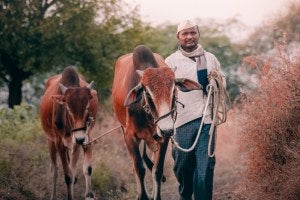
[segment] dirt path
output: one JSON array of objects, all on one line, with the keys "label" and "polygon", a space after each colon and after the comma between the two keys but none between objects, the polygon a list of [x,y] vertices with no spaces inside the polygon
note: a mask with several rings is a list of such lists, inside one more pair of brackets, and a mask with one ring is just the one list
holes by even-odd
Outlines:
[{"label": "dirt path", "polygon": [[[239,154],[237,134],[236,131],[231,131],[233,124],[231,124],[229,119],[227,123],[219,127],[219,131],[217,143],[216,156],[216,164],[214,182],[214,194],[213,199],[217,200],[230,199],[239,199],[235,191],[235,187],[238,183],[239,178],[241,175],[242,168],[239,162]],[[121,187],[125,188],[127,192],[118,197],[114,196],[113,199],[120,199],[124,200],[135,199],[136,195],[136,186],[132,168],[132,163],[127,151],[121,131],[120,130],[107,136],[96,145],[96,149],[94,155],[96,158],[96,163],[104,163],[109,166],[113,173],[118,177],[118,181]],[[162,199],[174,200],[179,199],[177,190],[178,186],[177,182],[172,170],[173,164],[173,160],[171,157],[171,146],[169,146],[166,157],[164,171],[167,181],[163,183],[161,192],[162,196]],[[98,131],[100,132],[104,132],[118,126],[118,124],[112,116],[106,115],[105,120],[101,124]],[[152,181],[148,170],[146,180],[148,191],[151,191]]]}]

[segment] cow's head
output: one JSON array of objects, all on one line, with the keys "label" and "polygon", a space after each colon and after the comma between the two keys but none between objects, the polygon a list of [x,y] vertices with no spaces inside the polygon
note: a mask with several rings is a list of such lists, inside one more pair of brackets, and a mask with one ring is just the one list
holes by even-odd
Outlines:
[{"label": "cow's head", "polygon": [[59,87],[63,95],[53,95],[52,98],[55,102],[60,104],[64,106],[66,111],[65,125],[70,128],[73,143],[78,144],[85,144],[89,142],[89,127],[93,120],[93,118],[90,109],[90,102],[93,97],[93,93],[96,92],[91,88],[95,85],[93,81],[85,87],[67,87],[62,84],[61,83]]},{"label": "cow's head", "polygon": [[140,77],[140,81],[138,85],[131,90],[128,94],[123,105],[128,106],[134,103],[140,102],[142,105],[144,110],[147,114],[151,115],[154,123],[156,124],[158,136],[163,137],[172,136],[173,134],[177,111],[177,88],[182,91],[187,92],[193,90],[198,90],[202,89],[202,86],[196,82],[188,79],[175,79],[174,73],[172,69],[167,67],[161,68],[148,68],[143,71],[136,70]]}]

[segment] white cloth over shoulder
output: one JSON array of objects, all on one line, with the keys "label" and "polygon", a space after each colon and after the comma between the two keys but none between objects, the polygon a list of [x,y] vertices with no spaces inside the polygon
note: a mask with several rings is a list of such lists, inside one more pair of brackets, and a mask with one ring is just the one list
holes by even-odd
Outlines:
[{"label": "white cloth over shoulder", "polygon": [[[189,92],[184,92],[178,91],[178,100],[185,105],[182,108],[179,104],[177,108],[178,113],[177,118],[175,125],[176,128],[186,123],[203,116],[203,113],[207,97],[202,90],[194,90]],[[183,55],[178,49],[177,51],[167,57],[165,61],[167,65],[175,71],[175,78],[187,78],[192,80],[198,82],[197,73],[197,63],[191,59]],[[212,54],[208,52],[204,51],[204,55],[206,60],[206,66],[208,75],[212,70],[217,69],[223,74],[221,71],[220,64],[216,57]],[[204,117],[204,123],[209,124],[212,122],[211,117],[211,109],[212,108],[208,107],[206,115]],[[225,86],[225,75],[223,81]]]}]

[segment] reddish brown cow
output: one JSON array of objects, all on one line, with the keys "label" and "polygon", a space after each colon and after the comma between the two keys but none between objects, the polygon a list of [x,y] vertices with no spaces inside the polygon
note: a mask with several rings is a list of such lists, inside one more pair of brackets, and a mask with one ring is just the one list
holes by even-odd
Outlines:
[{"label": "reddish brown cow", "polygon": [[92,149],[92,145],[86,145],[91,139],[91,131],[94,126],[98,107],[98,102],[96,90],[92,90],[93,82],[89,84],[86,83],[82,76],[78,75],[77,71],[72,67],[68,67],[64,69],[63,73],[49,78],[46,84],[44,94],[41,99],[40,112],[42,126],[47,136],[49,150],[52,163],[51,167],[53,174],[53,186],[51,199],[56,199],[57,168],[57,153],[60,157],[65,177],[65,182],[67,186],[68,200],[73,199],[73,185],[76,181],[76,174],[75,170],[81,147],[82,147],[84,154],[83,171],[86,182],[86,188],[85,195],[86,199],[94,199],[94,195],[91,189],[91,179],[92,169],[91,165]]},{"label": "reddish brown cow", "polygon": [[165,64],[163,59],[160,55],[152,53],[147,47],[140,45],[134,49],[133,53],[127,54],[121,57],[116,61],[114,79],[112,91],[114,110],[117,118],[125,129],[124,135],[126,144],[131,157],[133,161],[138,191],[138,199],[149,199],[144,183],[145,169],[139,148],[140,141],[144,140],[147,145],[153,152],[152,158],[153,160],[152,172],[153,182],[153,192],[151,198],[156,200],[161,198],[160,194],[161,182],[163,175],[163,168],[165,155],[169,140],[169,137],[173,135],[174,124],[176,117],[176,94],[177,88],[183,91],[188,91],[202,88],[199,84],[193,81],[186,79],[175,79],[174,72]]}]

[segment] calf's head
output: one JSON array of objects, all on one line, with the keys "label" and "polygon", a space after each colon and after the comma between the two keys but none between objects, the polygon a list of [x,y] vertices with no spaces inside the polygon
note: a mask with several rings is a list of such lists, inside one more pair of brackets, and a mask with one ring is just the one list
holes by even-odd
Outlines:
[{"label": "calf's head", "polygon": [[93,97],[92,88],[94,83],[92,82],[85,87],[67,87],[60,83],[60,90],[62,91],[62,95],[53,95],[52,98],[55,102],[61,104],[65,109],[65,114],[63,118],[65,127],[70,131],[72,136],[72,140],[74,144],[85,144],[89,142],[89,127],[93,120],[93,118],[90,109],[90,102]]},{"label": "calf's head", "polygon": [[198,90],[202,89],[201,85],[191,80],[187,79],[175,79],[174,73],[172,69],[167,67],[161,68],[148,68],[143,71],[136,70],[140,77],[140,81],[138,85],[133,88],[128,94],[125,100],[124,105],[129,106],[134,103],[138,103],[142,104],[144,110],[152,119],[156,126],[157,135],[161,137],[165,137],[172,136],[173,134],[177,111],[177,88],[182,91],[187,92],[193,90]]}]

